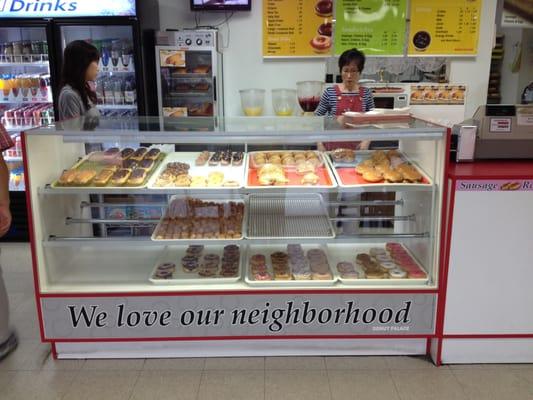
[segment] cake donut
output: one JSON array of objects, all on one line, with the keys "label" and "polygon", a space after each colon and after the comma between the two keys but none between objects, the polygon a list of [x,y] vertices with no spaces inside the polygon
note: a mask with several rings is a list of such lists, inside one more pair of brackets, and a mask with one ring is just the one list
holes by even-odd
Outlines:
[{"label": "cake donut", "polygon": [[310,42],[311,47],[313,47],[314,51],[317,53],[327,53],[329,50],[331,46],[332,42],[330,37],[329,36],[321,35],[316,35]]},{"label": "cake donut", "polygon": [[399,268],[395,268],[388,271],[388,272],[391,278],[396,279],[402,279],[407,277],[407,273],[401,269]]}]

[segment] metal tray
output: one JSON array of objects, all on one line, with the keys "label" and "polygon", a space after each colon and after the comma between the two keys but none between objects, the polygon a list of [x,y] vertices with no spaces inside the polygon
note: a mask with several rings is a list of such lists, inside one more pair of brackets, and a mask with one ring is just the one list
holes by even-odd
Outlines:
[{"label": "metal tray", "polygon": [[[163,163],[161,163],[148,182],[147,187],[154,190],[167,190],[170,188],[178,188],[196,190],[200,191],[205,190],[219,190],[238,189],[244,186],[244,179],[246,164],[246,154],[244,154],[243,163],[239,166],[211,166],[207,165],[203,166],[195,166],[195,160],[201,152],[176,152],[168,154]],[[234,180],[239,182],[239,186],[227,187],[223,186],[211,187],[201,187],[179,186],[164,187],[154,186],[157,179],[165,169],[166,165],[171,162],[181,162],[190,164],[189,175],[192,176],[197,176],[199,175],[207,177],[210,172],[218,171],[224,173],[225,180]]]},{"label": "metal tray", "polygon": [[[158,259],[151,272],[149,281],[156,285],[183,285],[206,284],[215,284],[234,283],[239,281],[242,276],[243,266],[243,262],[246,256],[245,251],[245,246],[239,246],[240,250],[240,255],[238,271],[237,275],[233,277],[225,277],[219,276],[202,278],[196,273],[185,272],[181,265],[181,258],[186,255],[187,246],[166,246],[163,254]],[[171,262],[176,264],[176,270],[171,279],[165,279],[155,278],[154,274],[158,266],[164,262]],[[224,245],[209,245],[204,248],[203,255],[209,253],[217,254],[222,258]]]},{"label": "metal tray", "polygon": [[249,196],[247,238],[254,239],[260,239],[331,238],[335,237],[334,229],[328,216],[328,212],[321,195],[317,194],[309,194],[295,195],[253,194]]},{"label": "metal tray", "polygon": [[[355,262],[356,254],[364,252],[368,253],[369,249],[375,247],[385,249],[385,243],[375,243],[362,245],[356,244],[327,244],[329,258],[331,267],[337,273],[339,281],[346,285],[371,286],[390,285],[401,286],[426,284],[429,280],[429,276],[426,271],[408,249],[402,245],[415,262],[421,271],[426,272],[426,278],[418,279],[407,278],[401,279],[369,279],[365,277],[363,269]],[[348,261],[353,263],[356,269],[360,274],[361,278],[357,279],[347,279],[343,278],[337,268],[337,264],[342,261]]]},{"label": "metal tray", "polygon": [[250,259],[254,254],[261,254],[265,255],[267,267],[271,275],[273,271],[270,256],[271,254],[277,251],[282,251],[286,252],[286,246],[280,245],[253,245],[248,248],[245,265],[242,267],[245,271],[245,281],[249,286],[264,287],[314,287],[333,286],[339,278],[335,267],[331,262],[331,258],[327,249],[323,245],[303,244],[302,247],[305,253],[312,248],[319,248],[325,251],[327,256],[332,276],[332,280],[296,280],[292,279],[288,280],[281,280],[259,281],[254,280],[249,267]]}]

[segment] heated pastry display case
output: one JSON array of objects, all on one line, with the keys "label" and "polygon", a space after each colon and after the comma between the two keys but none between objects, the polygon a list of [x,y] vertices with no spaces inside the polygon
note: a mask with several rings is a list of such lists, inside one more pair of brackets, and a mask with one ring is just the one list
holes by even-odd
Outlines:
[{"label": "heated pastry display case", "polygon": [[[42,340],[51,342],[58,357],[156,357],[222,355],[345,354],[425,354],[435,333],[435,314],[439,290],[439,250],[443,179],[448,132],[443,128],[416,119],[400,124],[345,129],[332,120],[320,117],[196,118],[145,118],[128,119],[74,120],[28,131],[23,137],[32,220],[32,246]],[[380,151],[316,151],[317,142],[344,142],[352,140],[399,141],[399,148]],[[97,227],[114,225],[124,233],[115,236]],[[86,155],[86,147],[103,149]],[[181,150],[189,145],[197,151]]]}]

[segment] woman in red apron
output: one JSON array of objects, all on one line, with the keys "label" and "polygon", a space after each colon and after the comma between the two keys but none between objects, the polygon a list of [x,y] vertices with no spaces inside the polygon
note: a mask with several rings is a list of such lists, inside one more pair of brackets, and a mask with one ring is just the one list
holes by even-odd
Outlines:
[{"label": "woman in red apron", "polygon": [[[356,49],[352,49],[344,52],[339,59],[339,67],[342,80],[341,84],[326,88],[323,94],[314,115],[337,117],[340,123],[343,124],[343,114],[348,111],[359,112],[365,112],[374,109],[374,103],[370,89],[360,86],[358,82],[364,67],[365,58],[364,54]],[[319,144],[319,148],[322,147],[326,150],[332,150],[338,148],[361,149],[368,149],[369,141],[362,142],[329,142]]]}]

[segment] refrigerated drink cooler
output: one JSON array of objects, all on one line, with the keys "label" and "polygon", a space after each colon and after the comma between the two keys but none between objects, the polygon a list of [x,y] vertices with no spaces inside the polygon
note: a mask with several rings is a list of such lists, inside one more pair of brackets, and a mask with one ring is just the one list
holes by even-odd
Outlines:
[{"label": "refrigerated drink cooler", "polygon": [[218,48],[218,34],[216,30],[182,30],[178,31],[171,31],[157,32],[155,53],[157,73],[157,82],[159,115],[166,117],[205,117],[220,116],[224,115],[222,84],[222,56]]}]

